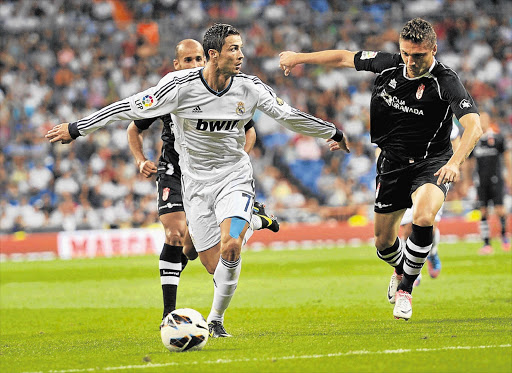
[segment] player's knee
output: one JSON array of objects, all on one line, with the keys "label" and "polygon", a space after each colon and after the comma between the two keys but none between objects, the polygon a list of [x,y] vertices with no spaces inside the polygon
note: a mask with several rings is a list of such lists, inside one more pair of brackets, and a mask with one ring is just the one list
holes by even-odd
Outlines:
[{"label": "player's knee", "polygon": [[241,250],[241,246],[239,242],[235,239],[230,237],[230,238],[225,241],[222,242],[221,249],[221,255],[224,259],[229,261],[233,261],[237,260],[240,255]]},{"label": "player's knee", "polygon": [[170,245],[177,246],[181,246],[183,245],[183,241],[184,233],[177,229],[170,228],[166,227],[165,230],[166,243]]},{"label": "player's knee", "polygon": [[433,213],[423,212],[423,213],[419,215],[414,217],[413,222],[414,224],[418,226],[425,227],[431,226],[434,224],[435,218],[435,214]]},{"label": "player's knee", "polygon": [[386,234],[375,235],[375,247],[380,251],[384,250],[390,247],[394,244],[396,240],[396,236],[393,236]]}]

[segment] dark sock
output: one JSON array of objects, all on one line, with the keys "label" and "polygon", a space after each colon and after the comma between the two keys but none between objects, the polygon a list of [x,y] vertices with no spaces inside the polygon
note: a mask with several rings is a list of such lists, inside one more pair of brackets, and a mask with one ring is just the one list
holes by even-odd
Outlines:
[{"label": "dark sock", "polygon": [[412,232],[407,241],[404,255],[405,259],[404,264],[404,276],[397,290],[403,290],[412,293],[414,282],[419,275],[429,253],[431,249],[433,240],[433,226],[422,227],[414,224],[412,224]]},{"label": "dark sock", "polygon": [[182,264],[181,259],[183,246],[173,246],[165,243],[160,256],[159,266],[164,308],[163,313],[163,317],[174,310],[176,307],[176,299],[179,280],[182,269]]},{"label": "dark sock", "polygon": [[502,239],[506,239],[506,218],[505,216],[501,216],[500,218],[501,230],[501,235]]},{"label": "dark sock", "polygon": [[487,219],[487,216],[483,216],[481,217],[480,226],[480,231],[483,242],[484,240],[484,245],[490,245],[490,234],[489,227]]},{"label": "dark sock", "polygon": [[403,274],[403,254],[402,249],[400,245],[400,239],[397,237],[393,245],[392,246],[381,251],[377,250],[377,254],[379,258],[383,260],[395,268],[396,273],[399,275]]}]

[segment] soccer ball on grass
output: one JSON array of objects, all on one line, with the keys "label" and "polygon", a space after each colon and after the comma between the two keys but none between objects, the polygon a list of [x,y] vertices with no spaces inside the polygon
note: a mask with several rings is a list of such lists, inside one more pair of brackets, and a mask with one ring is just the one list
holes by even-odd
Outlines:
[{"label": "soccer ball on grass", "polygon": [[164,345],[170,352],[179,352],[195,350],[201,350],[205,345],[208,339],[209,332],[207,323],[203,316],[198,311],[188,308],[184,308],[175,310],[168,314],[164,319],[161,325],[161,337]]}]

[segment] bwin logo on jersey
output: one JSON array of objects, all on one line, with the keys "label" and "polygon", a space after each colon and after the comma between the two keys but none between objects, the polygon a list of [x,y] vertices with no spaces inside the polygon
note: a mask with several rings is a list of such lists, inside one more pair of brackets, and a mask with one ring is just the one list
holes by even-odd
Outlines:
[{"label": "bwin logo on jersey", "polygon": [[208,121],[200,119],[198,119],[196,127],[197,130],[214,132],[223,130],[228,131],[232,130],[238,124],[239,120],[217,121]]}]

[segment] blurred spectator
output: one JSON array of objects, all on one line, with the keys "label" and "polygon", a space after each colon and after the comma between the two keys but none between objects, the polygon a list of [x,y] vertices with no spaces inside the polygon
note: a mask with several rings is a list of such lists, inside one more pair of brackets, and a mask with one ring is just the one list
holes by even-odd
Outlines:
[{"label": "blurred spectator", "polygon": [[[289,221],[316,219],[319,203],[334,207],[363,204],[374,191],[374,158],[369,138],[369,104],[373,74],[308,66],[297,66],[293,76],[285,78],[276,63],[277,54],[283,50],[305,51],[327,49],[375,49],[397,52],[397,28],[410,18],[421,14],[436,26],[441,62],[457,70],[480,108],[491,111],[500,121],[501,131],[510,138],[512,125],[512,2],[503,0],[479,3],[472,0],[430,2],[425,0],[409,2],[263,1],[242,0],[217,2],[204,0],[136,1],[49,1],[41,2],[31,1],[0,1],[0,143],[0,216],[0,231],[9,232],[19,229],[74,229],[149,225],[159,220],[154,208],[156,192],[154,180],[140,177],[127,149],[125,123],[114,124],[70,145],[49,145],[43,137],[48,127],[67,118],[80,118],[110,103],[156,84],[161,76],[172,70],[173,51],[168,47],[187,37],[201,40],[209,22],[228,22],[234,24],[244,36],[244,73],[258,75],[264,83],[274,86],[279,97],[304,111],[333,122],[343,130],[352,144],[353,153],[347,156],[331,153],[323,142],[291,133],[260,112],[254,114],[259,143],[252,155],[258,198],[269,205],[269,210]],[[144,136],[144,147],[150,160],[159,158],[161,128],[153,125]],[[471,181],[453,187],[447,198],[470,206],[476,197]],[[22,203],[24,211],[32,211],[33,219],[19,213]]]}]

